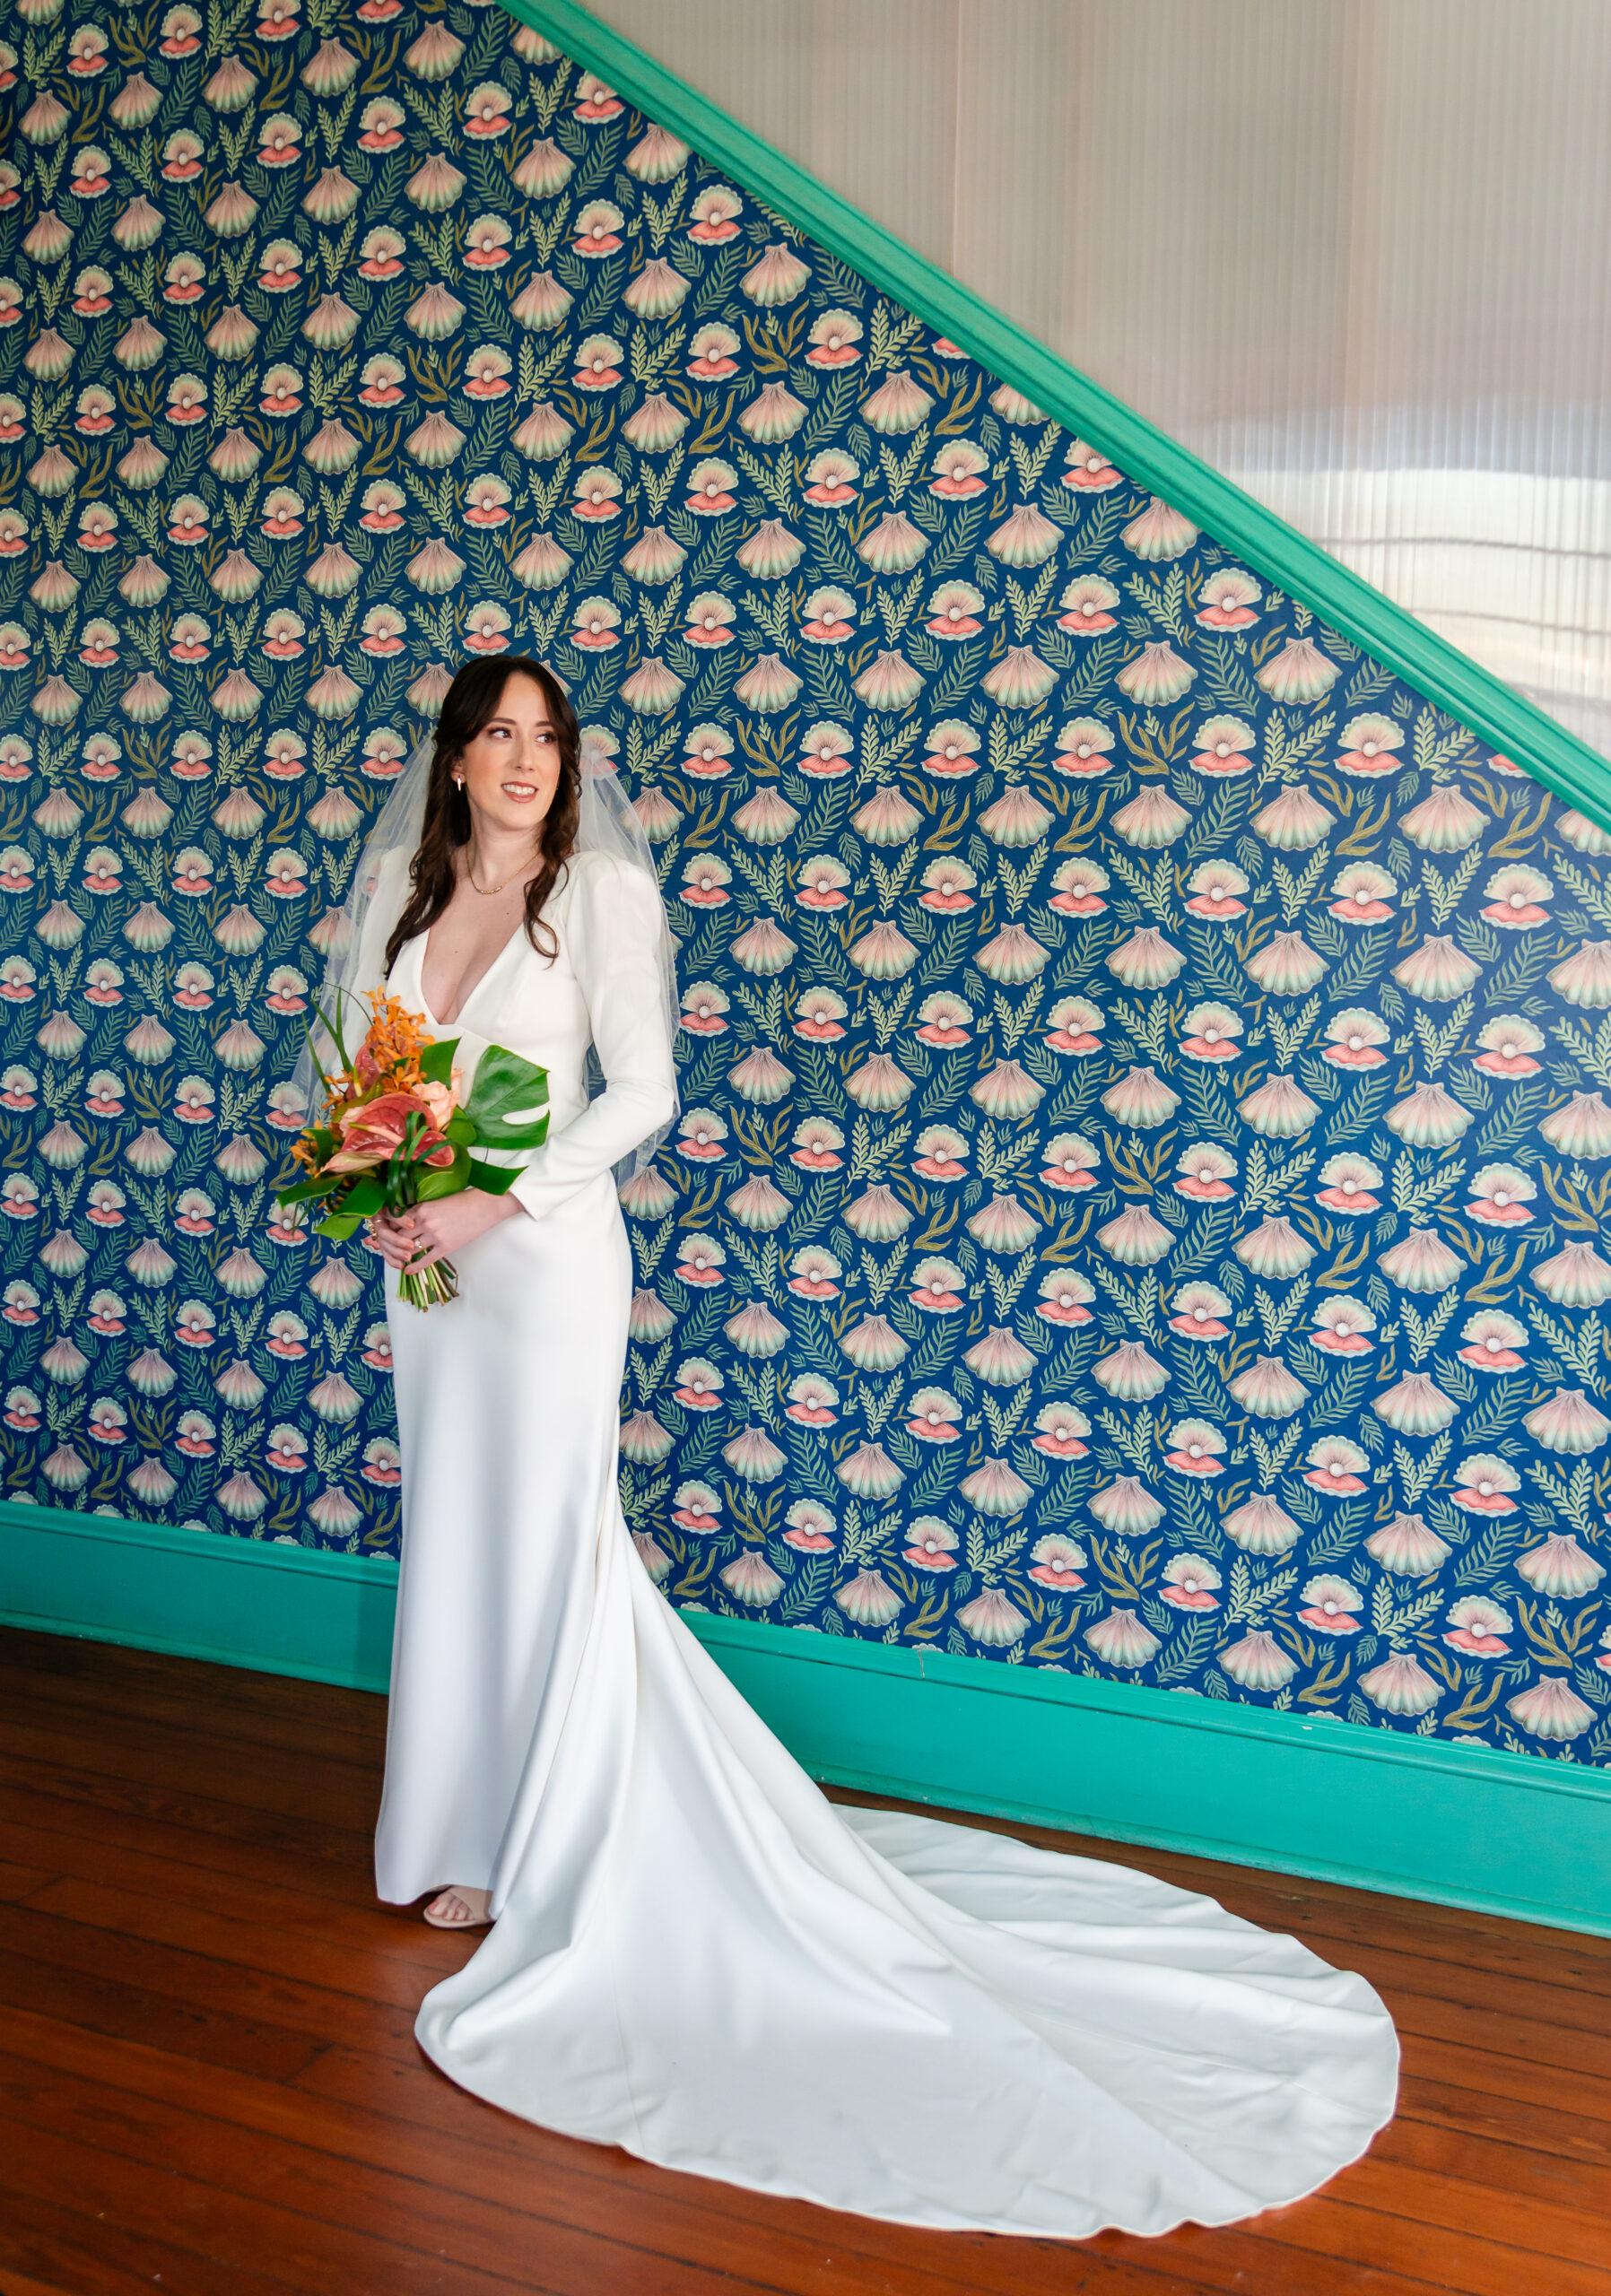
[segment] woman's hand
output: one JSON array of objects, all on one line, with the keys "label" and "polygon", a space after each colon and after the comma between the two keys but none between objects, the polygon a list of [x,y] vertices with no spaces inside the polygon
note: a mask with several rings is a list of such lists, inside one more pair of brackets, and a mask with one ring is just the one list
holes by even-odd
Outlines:
[{"label": "woman's hand", "polygon": [[419,1271],[442,1258],[448,1257],[492,1227],[523,1212],[522,1205],[512,1195],[496,1196],[472,1187],[455,1195],[419,1205],[397,1215],[381,1213],[369,1222],[368,1234],[387,1262],[395,1268]]}]

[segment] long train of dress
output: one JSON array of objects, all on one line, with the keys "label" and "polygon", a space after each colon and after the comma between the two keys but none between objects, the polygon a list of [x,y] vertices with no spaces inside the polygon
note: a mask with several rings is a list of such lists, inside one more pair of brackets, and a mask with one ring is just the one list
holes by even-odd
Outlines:
[{"label": "long train of dress", "polygon": [[[719,1671],[651,1581],[632,1545],[616,1488],[616,1402],[624,1361],[631,1261],[608,1166],[662,1114],[669,1059],[616,900],[605,932],[583,871],[581,896],[553,904],[563,950],[550,969],[516,943],[473,999],[476,1031],[550,1064],[557,1135],[519,1183],[527,1210],[460,1255],[461,1299],[424,1317],[393,1306],[406,1517],[387,1785],[376,1852],[381,1896],[404,1902],[448,1882],[492,1887],[497,1922],[464,1969],[426,1996],[416,2028],[428,2056],[465,2089],[530,2120],[675,2168],[904,2223],[1064,2236],[1228,2222],[1308,2193],[1360,2154],[1393,2110],[1398,2051],[1390,2019],[1368,1984],[1194,1896],[1122,1867],[1034,1850],[1008,1838],[931,1818],[832,1806]],[[590,1025],[610,1088],[587,1109],[579,1066]],[[419,1005],[417,942],[401,954],[393,990]]]}]

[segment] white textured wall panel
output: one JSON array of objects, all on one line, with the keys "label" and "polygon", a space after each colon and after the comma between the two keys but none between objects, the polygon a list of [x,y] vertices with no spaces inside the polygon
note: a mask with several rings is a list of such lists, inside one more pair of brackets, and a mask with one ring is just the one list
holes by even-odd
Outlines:
[{"label": "white textured wall panel", "polygon": [[1258,496],[1602,748],[1611,748],[1611,657],[1605,640],[1611,335],[1611,6],[1599,0],[591,0],[595,13]]}]

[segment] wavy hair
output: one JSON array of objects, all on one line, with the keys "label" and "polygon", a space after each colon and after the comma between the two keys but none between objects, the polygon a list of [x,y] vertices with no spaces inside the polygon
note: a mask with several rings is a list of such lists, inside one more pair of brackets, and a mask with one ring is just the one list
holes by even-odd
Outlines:
[{"label": "wavy hair", "polygon": [[574,849],[579,811],[579,730],[575,714],[553,672],[532,657],[500,656],[467,663],[456,674],[443,701],[437,725],[420,842],[410,865],[411,894],[386,946],[387,974],[404,944],[431,927],[449,906],[457,884],[457,856],[469,841],[472,823],[467,796],[453,783],[453,770],[466,746],[496,715],[508,681],[517,674],[530,678],[543,690],[562,762],[559,782],[540,831],[541,866],[527,887],[525,928],[534,949],[553,960],[558,946],[553,927],[540,918],[565,857]]}]

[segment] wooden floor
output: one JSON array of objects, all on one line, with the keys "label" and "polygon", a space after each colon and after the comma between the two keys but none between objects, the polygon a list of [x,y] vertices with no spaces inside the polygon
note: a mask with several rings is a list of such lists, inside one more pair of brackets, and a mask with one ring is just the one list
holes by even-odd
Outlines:
[{"label": "wooden floor", "polygon": [[1120,1860],[1194,1888],[1368,1976],[1395,2013],[1406,2057],[1400,2116],[1363,2161],[1314,2199],[1231,2230],[1068,2243],[908,2231],[670,2174],[512,2120],[457,2092],[417,2052],[411,2022],[422,1993],[465,1958],[466,1944],[372,1900],[369,1845],[381,1767],[384,1704],[372,1696],[48,1637],[0,1631],[0,2296],[121,2296],[158,2286],[169,2296],[693,2296],[720,2289],[901,2296],[1093,2291],[1110,2296],[1242,2290],[1253,2296],[1387,2296],[1436,2288],[1487,2296],[1611,2296],[1611,1943],[1029,1829],[1025,1839]]}]

